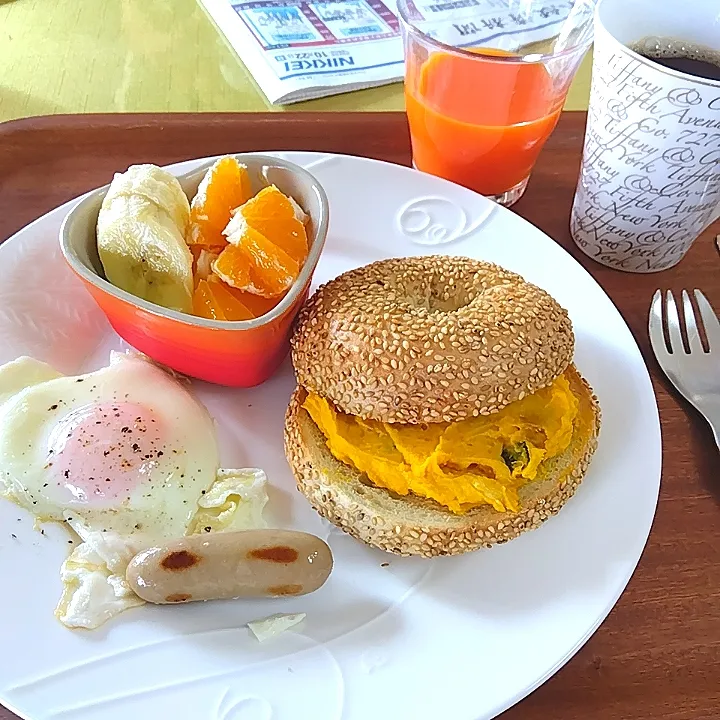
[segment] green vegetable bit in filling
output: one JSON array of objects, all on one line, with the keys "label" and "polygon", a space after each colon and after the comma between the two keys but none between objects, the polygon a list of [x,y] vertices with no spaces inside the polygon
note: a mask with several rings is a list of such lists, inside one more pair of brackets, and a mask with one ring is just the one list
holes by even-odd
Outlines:
[{"label": "green vegetable bit in filling", "polygon": [[505,446],[502,451],[501,457],[512,473],[516,470],[521,470],[529,464],[530,458],[526,442],[520,442],[509,446]]}]

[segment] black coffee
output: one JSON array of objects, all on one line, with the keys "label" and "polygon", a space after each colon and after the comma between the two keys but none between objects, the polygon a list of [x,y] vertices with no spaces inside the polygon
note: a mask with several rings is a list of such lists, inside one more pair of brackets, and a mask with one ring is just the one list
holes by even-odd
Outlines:
[{"label": "black coffee", "polygon": [[630,46],[632,50],[662,66],[690,75],[711,80],[720,80],[720,51],[708,47],[686,42],[673,38],[645,37]]}]

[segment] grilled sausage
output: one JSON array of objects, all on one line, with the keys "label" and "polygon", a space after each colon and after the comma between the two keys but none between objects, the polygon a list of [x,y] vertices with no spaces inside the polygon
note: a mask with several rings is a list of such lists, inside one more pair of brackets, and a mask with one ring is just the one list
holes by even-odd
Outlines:
[{"label": "grilled sausage", "polygon": [[127,568],[126,577],[130,586],[139,597],[151,603],[165,604],[225,598],[294,596],[311,593],[323,585],[332,571],[333,559],[330,549],[326,543],[314,535],[290,530],[263,529],[188,536],[141,552],[132,559]]}]

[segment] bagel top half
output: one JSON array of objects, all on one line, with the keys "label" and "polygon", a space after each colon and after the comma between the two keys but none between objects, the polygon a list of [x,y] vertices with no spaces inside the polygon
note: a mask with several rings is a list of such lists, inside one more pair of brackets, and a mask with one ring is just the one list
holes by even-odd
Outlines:
[{"label": "bagel top half", "polygon": [[292,359],[299,385],[332,401],[339,410],[349,414],[390,423],[413,423],[452,422],[475,416],[491,414],[551,383],[570,365],[574,349],[574,334],[566,311],[546,292],[524,280],[518,275],[486,262],[451,256],[428,256],[379,261],[347,272],[318,289],[301,311],[292,343]]}]

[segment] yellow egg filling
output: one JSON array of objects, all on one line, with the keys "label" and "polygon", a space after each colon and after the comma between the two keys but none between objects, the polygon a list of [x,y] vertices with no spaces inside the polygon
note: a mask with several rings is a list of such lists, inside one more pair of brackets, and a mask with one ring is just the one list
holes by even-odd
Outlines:
[{"label": "yellow egg filling", "polygon": [[561,375],[549,386],[490,415],[471,418],[459,422],[416,425],[390,424],[340,413],[331,402],[311,392],[302,404],[326,439],[329,450],[335,458],[365,474],[373,484],[404,496],[410,493],[433,500],[459,515],[481,505],[490,505],[499,512],[518,511],[518,488],[536,478],[541,463],[563,453],[570,444],[579,404],[565,375]]}]

